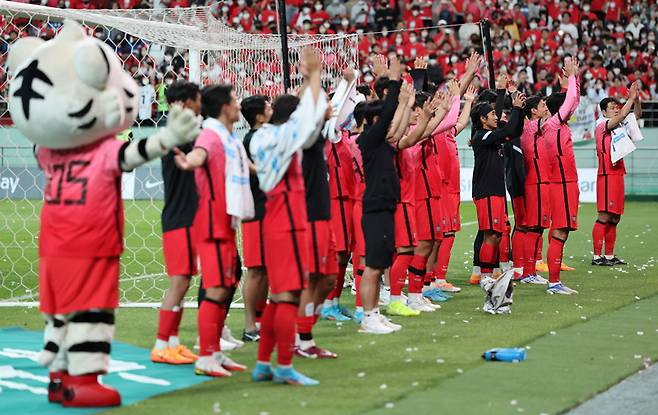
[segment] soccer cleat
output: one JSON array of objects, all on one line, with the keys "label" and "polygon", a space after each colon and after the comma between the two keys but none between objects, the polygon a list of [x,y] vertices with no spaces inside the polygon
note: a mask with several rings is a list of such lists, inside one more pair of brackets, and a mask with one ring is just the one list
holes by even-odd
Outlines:
[{"label": "soccer cleat", "polygon": [[353,320],[358,323],[360,324],[362,321],[364,316],[364,312],[362,311],[355,311],[353,315]]},{"label": "soccer cleat", "polygon": [[552,285],[549,284],[549,285],[546,291],[550,294],[558,294],[565,295],[578,294],[578,291],[569,288],[561,283],[557,283]]},{"label": "soccer cleat", "polygon": [[326,308],[322,308],[320,318],[325,319],[331,321],[348,321],[351,319],[345,316],[340,312],[340,308],[336,305],[332,305],[331,307]]},{"label": "soccer cleat", "polygon": [[225,369],[229,371],[247,371],[247,366],[237,363],[227,356],[222,352],[213,352],[213,358]]},{"label": "soccer cleat", "polygon": [[277,367],[274,371],[273,375],[273,379],[274,383],[283,384],[303,386],[314,386],[319,384],[320,382],[304,375],[296,371],[294,368],[290,367],[285,368]]},{"label": "soccer cleat", "polygon": [[435,310],[441,309],[441,305],[432,303],[429,298],[423,297],[420,299],[425,302],[426,305],[432,308]]},{"label": "soccer cleat", "polygon": [[385,306],[389,304],[390,302],[390,287],[386,287],[382,286],[380,289],[379,296],[379,305]]},{"label": "soccer cleat", "polygon": [[313,359],[334,359],[338,357],[337,354],[327,350],[314,345],[308,348],[304,349],[300,347],[295,347],[295,354],[301,357]]},{"label": "soccer cleat", "polygon": [[613,265],[609,260],[602,256],[593,258],[591,264],[595,266],[611,266]]},{"label": "soccer cleat", "polygon": [[400,331],[402,328],[402,326],[398,324],[393,323],[390,319],[383,315],[379,314],[380,320],[382,324],[390,328],[394,331]]},{"label": "soccer cleat", "polygon": [[228,342],[232,343],[236,345],[236,349],[244,346],[244,342],[233,337],[230,329],[228,326],[224,326],[222,331],[221,338]]},{"label": "soccer cleat", "polygon": [[469,284],[472,285],[479,285],[480,283],[481,278],[481,274],[472,274],[469,279]]},{"label": "soccer cleat", "polygon": [[271,365],[257,362],[255,367],[252,372],[251,377],[252,381],[258,382],[267,381],[271,381],[273,378],[273,373]]},{"label": "soccer cleat", "polygon": [[430,306],[424,301],[422,297],[420,299],[410,300],[408,302],[408,307],[413,310],[421,312],[433,312],[434,308]]},{"label": "soccer cleat", "polygon": [[235,343],[229,341],[223,338],[220,338],[220,349],[224,351],[232,351],[238,348],[240,347]]},{"label": "soccer cleat", "polygon": [[627,262],[618,258],[619,257],[614,256],[613,258],[608,260],[613,266],[616,265],[627,265]]},{"label": "soccer cleat", "polygon": [[505,305],[507,306],[503,306],[499,307],[496,311],[496,314],[510,314],[512,313],[511,308],[509,305]]},{"label": "soccer cleat", "polygon": [[193,363],[197,360],[180,355],[176,349],[172,348],[162,349],[162,350],[153,348],[151,352],[151,361],[155,363],[160,363],[176,365],[185,364],[189,364]]},{"label": "soccer cleat", "polygon": [[404,316],[402,317],[416,316],[420,315],[420,311],[410,309],[408,306],[401,301],[393,301],[388,305],[387,310],[387,315]]},{"label": "soccer cleat", "polygon": [[198,359],[198,355],[194,353],[185,346],[180,344],[173,349],[181,356],[192,360],[195,361]]},{"label": "soccer cleat", "polygon": [[354,317],[352,313],[349,310],[349,309],[339,304],[339,305],[336,306],[340,312],[343,316],[348,317],[348,319],[352,319]]},{"label": "soccer cleat", "polygon": [[461,291],[461,288],[457,287],[450,283],[445,280],[439,280],[439,281],[434,287],[439,289],[444,292],[446,292],[457,293]]},{"label": "soccer cleat", "polygon": [[222,366],[219,361],[212,356],[200,356],[195,365],[195,374],[198,375],[213,377],[227,377],[232,376],[231,372]]},{"label": "soccer cleat", "polygon": [[543,272],[545,273],[549,271],[548,269],[548,265],[542,260],[540,260],[536,262],[536,271],[539,272]]},{"label": "soccer cleat", "polygon": [[242,339],[243,342],[257,342],[260,340],[260,336],[259,331],[258,329],[252,331],[248,331],[244,330],[243,332]]},{"label": "soccer cleat", "polygon": [[445,302],[450,298],[452,298],[445,295],[444,294],[440,289],[434,288],[430,288],[428,289],[424,289],[422,292],[423,297],[430,299],[432,301],[441,302]]},{"label": "soccer cleat", "polygon": [[520,280],[522,284],[531,284],[540,285],[544,285],[549,282],[548,281],[542,277],[536,274],[532,274],[525,277],[524,277]]},{"label": "soccer cleat", "polygon": [[49,373],[49,377],[50,381],[48,387],[48,401],[52,403],[60,403],[63,399],[63,393],[65,386],[65,382],[67,375],[68,375],[66,371],[55,371]]},{"label": "soccer cleat", "polygon": [[563,262],[561,264],[561,271],[567,271],[565,272],[573,271],[576,269],[567,265]]},{"label": "soccer cleat", "polygon": [[121,397],[118,391],[111,387],[100,384],[98,380],[99,374],[96,373],[77,376],[66,376],[66,383],[62,395],[62,400],[61,402],[64,407],[98,407],[119,406],[121,403]]},{"label": "soccer cleat", "polygon": [[373,315],[374,316],[368,317],[364,316],[360,324],[359,333],[376,334],[389,334],[394,332],[395,330],[382,322],[378,317]]}]

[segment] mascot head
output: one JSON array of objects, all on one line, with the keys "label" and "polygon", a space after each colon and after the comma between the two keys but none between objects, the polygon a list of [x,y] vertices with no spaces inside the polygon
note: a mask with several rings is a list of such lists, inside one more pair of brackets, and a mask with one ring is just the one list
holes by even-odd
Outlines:
[{"label": "mascot head", "polygon": [[134,123],[137,110],[138,88],[134,80],[123,70],[121,62],[110,47],[93,37],[87,36],[81,26],[74,21],[67,20],[59,34],[48,42],[34,37],[22,38],[11,47],[8,62],[12,77],[10,84],[8,106],[14,124],[29,140],[38,145],[54,149],[73,148],[90,143],[123,130]]}]

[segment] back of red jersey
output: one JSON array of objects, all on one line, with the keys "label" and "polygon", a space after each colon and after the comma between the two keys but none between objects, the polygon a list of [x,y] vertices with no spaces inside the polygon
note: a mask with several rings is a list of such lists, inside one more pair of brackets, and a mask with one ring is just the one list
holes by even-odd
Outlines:
[{"label": "back of red jersey", "polygon": [[263,223],[265,232],[276,232],[298,230],[303,230],[307,228],[308,221],[305,190],[301,160],[299,153],[295,153],[291,160],[288,169],[283,177],[271,191],[266,192],[267,198],[264,218]]},{"label": "back of red jersey", "polygon": [[569,182],[577,181],[578,177],[572,139],[571,130],[567,122],[561,122],[557,113],[546,121],[542,127],[546,149],[550,162],[550,181],[554,183]]},{"label": "back of red jersey", "polygon": [[443,185],[443,179],[439,165],[438,149],[436,144],[438,140],[443,140],[442,134],[437,134],[421,143],[419,152],[420,166],[420,170],[417,174],[416,179],[416,199],[421,200],[429,198],[436,198],[441,196]]},{"label": "back of red jersey", "polygon": [[352,165],[352,155],[348,141],[348,132],[344,132],[342,140],[336,143],[332,143],[327,140],[325,151],[329,176],[330,197],[333,199],[348,199],[352,197],[354,182],[354,169]]},{"label": "back of red jersey", "polygon": [[46,182],[44,193],[44,202],[41,214],[41,226],[39,242],[39,256],[70,257],[108,257],[119,256],[123,249],[123,206],[121,198],[121,172],[119,164],[119,152],[125,142],[109,137],[90,145],[69,150],[55,150],[39,147],[36,154],[40,168],[44,171]]},{"label": "back of red jersey", "polygon": [[363,194],[365,190],[365,178],[361,153],[356,140],[360,134],[358,134],[347,136],[347,143],[348,143],[352,160],[351,166],[353,170],[354,186],[353,184],[352,198],[355,200],[362,200]]},{"label": "back of red jersey", "polygon": [[443,139],[437,141],[437,148],[440,155],[438,164],[444,181],[447,186],[448,193],[460,193],[461,189],[460,178],[460,166],[458,150],[455,134],[455,130],[453,127],[443,135]]},{"label": "back of red jersey", "polygon": [[397,150],[394,161],[400,183],[400,198],[399,202],[406,203],[414,203],[416,199],[415,192],[417,167],[419,158],[420,148],[419,144],[402,150]]},{"label": "back of red jersey", "polygon": [[526,173],[526,178],[525,183],[529,184],[542,183],[550,183],[550,159],[546,147],[543,127],[538,120],[525,121],[523,132],[521,136],[521,146],[524,158]]},{"label": "back of red jersey", "polygon": [[622,159],[613,164],[611,160],[611,149],[612,137],[611,133],[607,128],[608,121],[607,120],[598,123],[595,129],[595,135],[598,164],[598,175],[626,175],[624,160]]}]

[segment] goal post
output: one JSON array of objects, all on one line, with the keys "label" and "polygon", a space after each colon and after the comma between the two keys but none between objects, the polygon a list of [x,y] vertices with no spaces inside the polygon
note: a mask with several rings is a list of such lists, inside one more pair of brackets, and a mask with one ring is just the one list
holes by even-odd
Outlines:
[{"label": "goal post", "polygon": [[[216,18],[208,7],[196,8],[117,10],[83,10],[59,9],[0,0],[0,26],[8,40],[0,37],[0,228],[0,306],[34,306],[38,304],[38,230],[42,196],[43,178],[32,153],[32,145],[12,124],[7,108],[8,82],[12,75],[6,72],[6,60],[13,43],[22,36],[53,37],[60,29],[65,18],[79,21],[90,35],[97,37],[113,48],[140,87],[139,117],[130,130],[134,138],[147,137],[162,123],[167,111],[164,95],[168,84],[177,79],[186,79],[204,85],[219,83],[233,83],[239,99],[256,93],[273,97],[284,92],[282,67],[281,40],[278,35],[245,34],[231,28]],[[120,285],[120,306],[155,307],[159,305],[168,286],[162,254],[160,215],[163,203],[163,190],[160,160],[155,160],[122,177],[125,215],[125,248],[121,260]],[[336,85],[346,67],[357,67],[357,35],[324,35],[310,36],[288,35],[290,76],[293,91],[302,81],[297,66],[302,48],[309,46],[319,48],[324,66],[323,79],[325,86]],[[195,278],[186,301],[195,306],[199,278]],[[238,126],[239,133],[247,132],[246,124],[242,121]]]}]

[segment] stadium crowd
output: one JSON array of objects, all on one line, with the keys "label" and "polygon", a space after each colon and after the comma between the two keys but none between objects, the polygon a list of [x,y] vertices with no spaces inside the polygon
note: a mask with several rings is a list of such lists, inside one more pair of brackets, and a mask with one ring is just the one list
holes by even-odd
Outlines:
[{"label": "stadium crowd", "polygon": [[[656,56],[656,38],[658,23],[658,7],[655,1],[643,0],[580,0],[568,1],[534,0],[527,1],[471,0],[436,1],[424,0],[362,0],[354,1],[334,0],[288,0],[286,9],[290,33],[309,34],[359,33],[359,59],[364,82],[373,81],[371,57],[379,53],[397,56],[411,65],[416,57],[428,56],[430,80],[437,84],[464,74],[466,59],[472,50],[481,51],[480,29],[476,23],[485,18],[491,22],[494,65],[502,73],[508,73],[524,93],[547,92],[559,87],[559,63],[565,54],[576,56],[581,63],[582,93],[595,102],[608,95],[619,98],[627,96],[630,83],[639,80],[642,86],[640,95],[643,100],[657,100],[658,60]],[[219,2],[199,0],[32,0],[31,3],[63,8],[91,9],[114,8],[172,8],[210,5],[215,15],[238,30],[250,33],[277,33],[277,14],[274,0],[228,0]],[[143,85],[154,87],[147,94],[164,103],[164,90],[174,79],[185,76],[186,52],[150,47],[137,38],[117,32],[109,33],[97,28],[95,35],[115,47],[126,66]],[[15,38],[30,35],[53,36],[58,24],[5,18],[2,22],[0,45],[0,92],[5,90],[6,52]],[[487,79],[475,77],[476,88]]]}]

